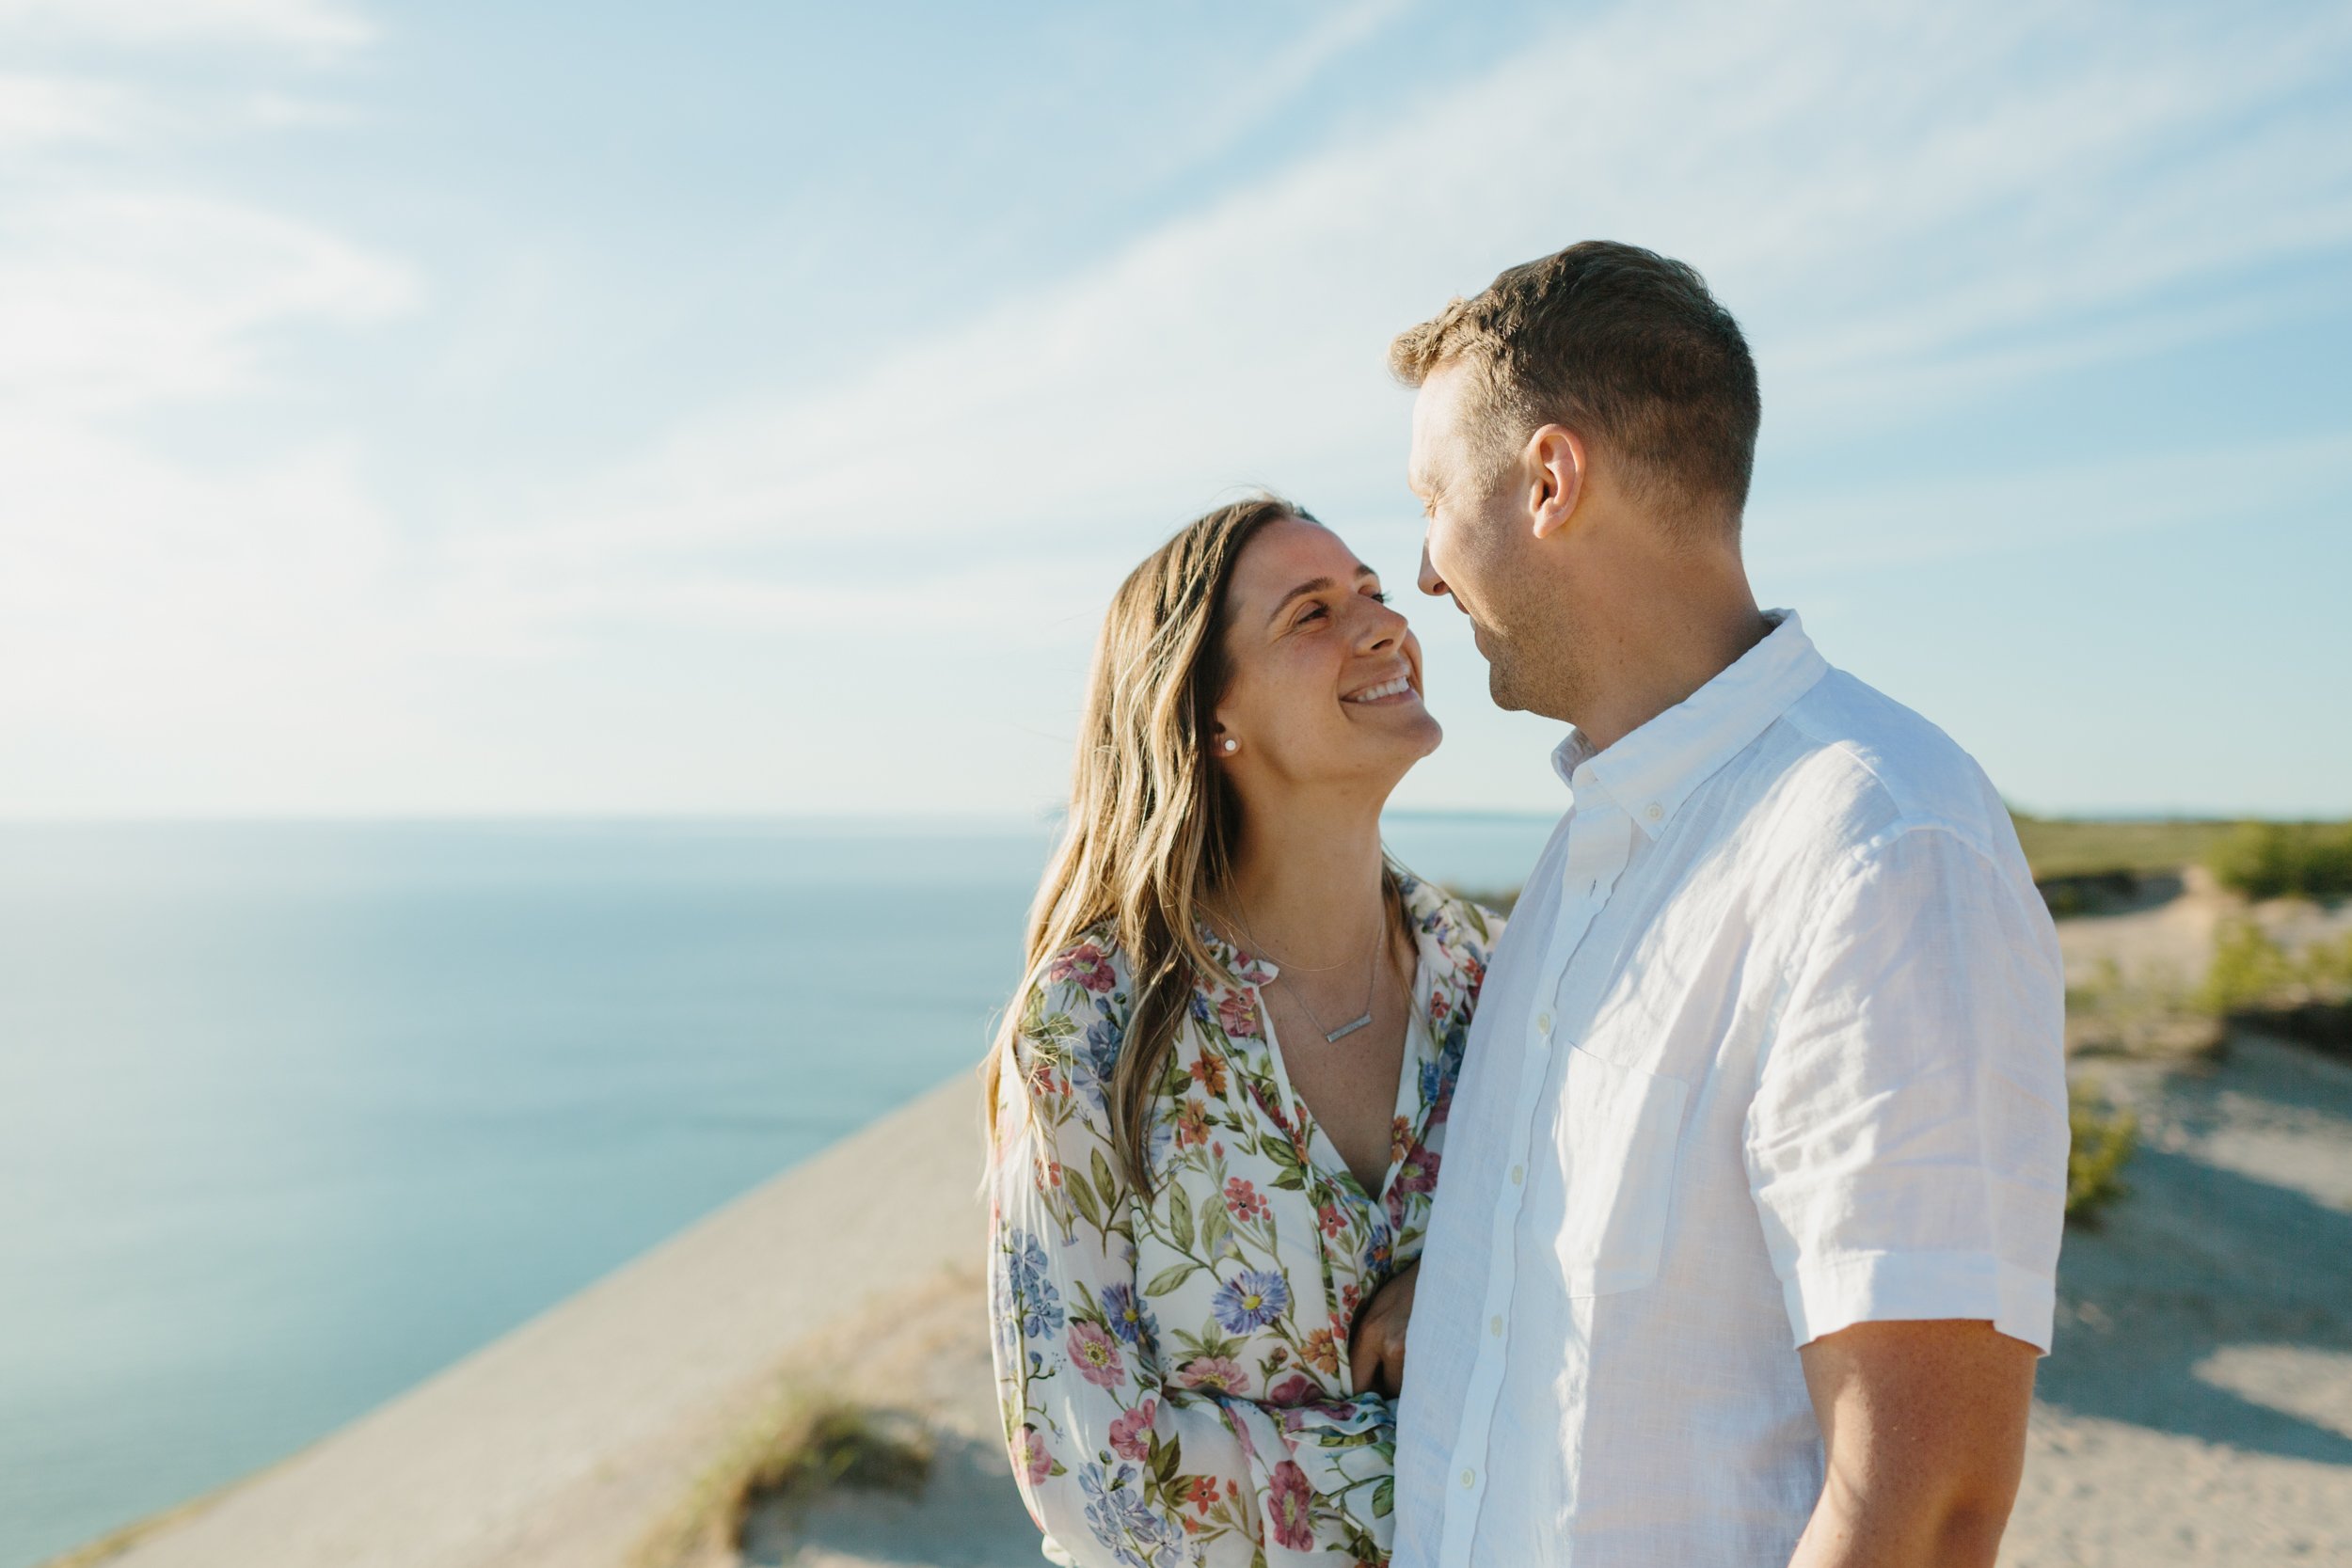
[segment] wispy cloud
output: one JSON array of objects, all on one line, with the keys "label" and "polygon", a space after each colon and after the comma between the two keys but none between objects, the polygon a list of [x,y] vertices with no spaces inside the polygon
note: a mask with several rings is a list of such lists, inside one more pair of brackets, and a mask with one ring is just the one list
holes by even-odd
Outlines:
[{"label": "wispy cloud", "polygon": [[69,76],[0,73],[0,160],[13,153],[64,144],[114,141],[124,135],[135,117],[136,99],[119,84]]},{"label": "wispy cloud", "polygon": [[57,196],[0,217],[0,338],[9,348],[0,366],[0,411],[52,421],[121,413],[161,401],[221,396],[250,390],[262,379],[269,333],[285,325],[309,321],[366,323],[398,309],[413,298],[414,281],[403,268],[294,219],[237,204],[187,197],[128,195]]},{"label": "wispy cloud", "polygon": [[2203,523],[2224,528],[2311,510],[2316,498],[2352,497],[2352,435],[2260,439],[2046,464],[2027,470],[1847,487],[1807,494],[1801,508],[1771,503],[1752,510],[1750,532],[1771,540],[1772,569],[1781,579],[1814,580],[1897,566],[2043,550],[2071,542]]},{"label": "wispy cloud", "polygon": [[344,51],[372,41],[376,28],[355,8],[336,0],[0,0],[0,33],[35,40],[96,41],[137,45],[198,42],[258,43],[326,51]]},{"label": "wispy cloud", "polygon": [[[1362,485],[1397,468],[1397,400],[1377,369],[1385,337],[1496,267],[1584,234],[1622,235],[1698,259],[1750,324],[1767,365],[1773,441],[1793,444],[1998,383],[2117,356],[2264,308],[2242,297],[2185,309],[2172,295],[2265,263],[2352,245],[2352,115],[2340,101],[2279,118],[2265,113],[2283,93],[2344,68],[2352,28],[2315,24],[2296,36],[2062,23],[2034,9],[1895,23],[1873,8],[1633,8],[1544,41],[1483,78],[1456,86],[1373,142],[1333,149],[1164,227],[1099,270],[1021,300],[813,397],[712,411],[612,469],[592,475],[536,524],[483,531],[469,554],[532,580],[612,571],[644,584],[700,552],[757,540],[952,540],[965,552],[1021,552],[1087,524],[1129,542],[1234,479],[1274,475]],[[911,465],[953,485],[954,502],[905,479]]]},{"label": "wispy cloud", "polygon": [[[55,807],[77,780],[113,778],[111,800],[320,803],[598,801],[611,720],[579,687],[642,689],[649,723],[703,712],[659,775],[612,766],[610,802],[885,803],[876,780],[922,780],[945,750],[977,758],[963,804],[1024,803],[1052,793],[1058,745],[1003,746],[1041,672],[1069,682],[1106,587],[1152,537],[1240,483],[1265,480],[1366,515],[1401,493],[1405,401],[1380,369],[1387,337],[1507,264],[1591,234],[1629,239],[1697,260],[1752,330],[1768,382],[1767,458],[2042,376],[2248,329],[2296,300],[2249,279],[2352,247],[2352,23],[2333,12],[2252,27],[2223,12],[1983,7],[1957,12],[1696,1],[1584,14],[1471,78],[1426,87],[1391,122],[1239,182],[1082,273],[976,307],[967,322],[815,389],[731,400],[518,492],[443,475],[447,506],[421,518],[370,480],[392,458],[358,429],[215,454],[151,437],[167,414],[288,389],[279,347],[304,334],[376,332],[431,299],[433,278],[300,213],[140,181],[29,181],[0,222],[0,803]],[[2034,545],[2038,529],[2123,530],[2204,515],[2233,499],[2185,458],[2161,470],[2166,504],[2119,503],[2139,458],[2119,451],[1969,484],[1889,485],[1759,514],[1793,572]],[[363,46],[373,24],[326,0],[0,2],[0,35],[76,35],[141,49],[208,40],[325,56]],[[148,113],[134,85],[44,77],[13,98],[0,81],[0,145],[30,158],[103,144]],[[1327,70],[1404,14],[1395,0],[1343,8],[1266,66],[1278,85]],[[775,795],[737,796],[692,779],[745,776],[743,735],[854,736],[857,760],[796,770],[766,751]],[[2326,441],[2249,451],[2271,503],[2344,484],[2352,454]],[[342,113],[333,99],[277,78],[237,100],[250,118],[294,125]],[[453,739],[448,717],[495,688],[545,736]],[[205,777],[183,786],[125,785],[107,765],[150,754]],[[721,687],[753,649],[791,678]],[[1897,543],[1874,525],[1893,510],[1911,521]]]}]

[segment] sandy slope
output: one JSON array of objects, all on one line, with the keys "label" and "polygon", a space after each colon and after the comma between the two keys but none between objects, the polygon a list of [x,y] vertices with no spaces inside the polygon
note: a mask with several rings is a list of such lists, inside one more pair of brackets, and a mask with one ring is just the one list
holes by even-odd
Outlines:
[{"label": "sandy slope", "polygon": [[2172,1073],[2103,1066],[2109,1089],[2133,1102],[2142,1117],[2144,1147],[2126,1175],[2134,1190],[2096,1231],[2071,1231],[2062,1259],[2059,1339],[2042,1374],[2031,1460],[2003,1560],[2024,1568],[2066,1564],[2352,1562],[2352,1068],[2291,1045],[2241,1035],[2218,1065]]},{"label": "sandy slope", "polygon": [[862,1303],[924,1290],[946,1270],[976,1267],[983,1237],[976,1088],[961,1077],[799,1168],[757,1189],[600,1282],[356,1423],[139,1539],[108,1563],[124,1568],[602,1568],[622,1563],[650,1523],[667,1512],[770,1389],[777,1370],[826,1325],[863,1318]]}]

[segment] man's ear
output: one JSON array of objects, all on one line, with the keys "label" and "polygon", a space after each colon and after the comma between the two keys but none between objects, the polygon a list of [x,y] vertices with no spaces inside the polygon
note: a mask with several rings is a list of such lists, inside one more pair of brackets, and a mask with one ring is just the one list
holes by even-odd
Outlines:
[{"label": "man's ear", "polygon": [[1538,539],[1548,538],[1566,526],[1581,499],[1588,472],[1586,446],[1580,436],[1561,424],[1549,424],[1539,428],[1530,436],[1522,455],[1528,475],[1528,493],[1533,534]]}]

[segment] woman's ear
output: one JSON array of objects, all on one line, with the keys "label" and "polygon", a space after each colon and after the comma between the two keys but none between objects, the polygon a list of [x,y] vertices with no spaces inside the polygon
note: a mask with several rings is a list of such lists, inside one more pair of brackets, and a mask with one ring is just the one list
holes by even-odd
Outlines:
[{"label": "woman's ear", "polygon": [[1587,473],[1587,450],[1581,436],[1564,426],[1553,424],[1541,427],[1530,437],[1523,455],[1528,467],[1528,500],[1532,532],[1536,539],[1546,539],[1566,526],[1581,498]]}]

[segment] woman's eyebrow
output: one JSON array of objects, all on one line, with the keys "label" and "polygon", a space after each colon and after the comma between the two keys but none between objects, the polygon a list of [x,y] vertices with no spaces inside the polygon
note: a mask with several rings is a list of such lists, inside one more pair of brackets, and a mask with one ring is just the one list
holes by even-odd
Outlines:
[{"label": "woman's eyebrow", "polygon": [[[1333,578],[1323,577],[1299,584],[1285,594],[1269,613],[1267,625],[1279,617],[1285,609],[1297,598],[1313,594],[1330,591],[1336,585]],[[1359,580],[1364,578],[1376,577],[1376,573],[1369,566],[1359,562],[1356,569],[1356,576]]]}]

